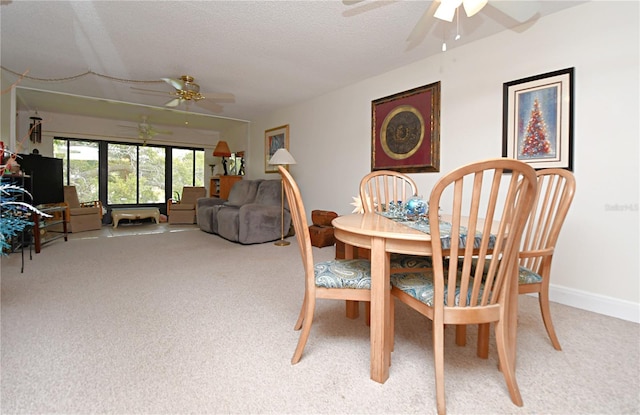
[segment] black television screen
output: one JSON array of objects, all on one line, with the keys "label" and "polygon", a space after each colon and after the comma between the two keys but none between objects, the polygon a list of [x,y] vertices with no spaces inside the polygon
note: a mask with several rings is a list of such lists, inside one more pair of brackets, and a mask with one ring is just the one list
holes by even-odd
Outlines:
[{"label": "black television screen", "polygon": [[64,202],[63,175],[63,160],[57,158],[47,157],[36,154],[20,154],[18,160],[23,172],[31,177],[31,187],[30,191],[33,197],[32,205],[37,205]]}]

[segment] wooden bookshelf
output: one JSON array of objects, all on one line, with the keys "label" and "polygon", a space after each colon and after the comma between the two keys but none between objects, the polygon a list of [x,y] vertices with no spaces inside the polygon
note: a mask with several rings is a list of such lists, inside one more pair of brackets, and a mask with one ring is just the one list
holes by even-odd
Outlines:
[{"label": "wooden bookshelf", "polygon": [[209,197],[218,197],[226,200],[233,185],[238,181],[242,180],[243,176],[229,175],[223,175],[221,176],[214,176],[210,178]]}]

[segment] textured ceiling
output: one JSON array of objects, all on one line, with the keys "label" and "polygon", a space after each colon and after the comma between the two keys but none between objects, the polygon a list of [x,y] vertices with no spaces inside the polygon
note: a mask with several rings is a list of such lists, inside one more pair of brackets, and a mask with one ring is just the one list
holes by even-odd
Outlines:
[{"label": "textured ceiling", "polygon": [[[19,109],[82,113],[137,122],[141,113],[154,113],[154,123],[170,125],[184,122],[183,112],[175,115],[161,107],[170,100],[172,88],[159,79],[187,74],[194,76],[203,93],[227,92],[236,95],[235,103],[223,103],[224,111],[216,115],[199,105],[181,106],[179,110],[250,121],[263,113],[298,103],[441,52],[443,38],[450,49],[505,30],[524,30],[541,16],[581,3],[576,1],[492,2],[476,15],[469,19],[461,11],[459,24],[441,22],[432,17],[434,6],[431,1],[362,2],[344,1],[4,1],[0,2],[1,61],[3,82],[16,80],[15,72],[30,71],[20,86],[41,90],[63,92],[70,95],[51,95],[23,89],[18,96]],[[503,10],[526,12],[532,7],[537,13],[523,25]],[[75,79],[65,79],[88,71],[121,79],[144,81],[140,83],[116,81],[92,73]],[[133,87],[167,92],[165,96],[137,92]],[[106,103],[104,99],[146,105],[142,107]],[[101,98],[87,104],[71,95]],[[453,41],[457,29],[461,40]]]}]

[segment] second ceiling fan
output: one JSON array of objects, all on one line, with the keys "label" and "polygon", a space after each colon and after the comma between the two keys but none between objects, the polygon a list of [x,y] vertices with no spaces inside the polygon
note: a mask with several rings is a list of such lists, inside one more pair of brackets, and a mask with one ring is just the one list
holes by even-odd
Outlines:
[{"label": "second ceiling fan", "polygon": [[141,115],[141,121],[136,126],[132,126],[120,125],[121,127],[128,128],[133,128],[137,129],[139,139],[143,140],[143,142],[146,146],[147,140],[151,139],[157,135],[170,135],[174,132],[167,130],[160,130],[156,129],[148,123],[148,117],[145,115]]},{"label": "second ceiling fan", "polygon": [[[182,75],[179,79],[167,78],[160,78],[165,82],[175,89],[169,93],[173,98],[164,105],[168,107],[176,107],[183,103],[188,104],[192,102],[214,113],[219,113],[223,111],[223,107],[216,102],[235,103],[235,96],[230,93],[204,93],[200,92],[200,86],[195,82],[194,77],[187,75]],[[136,90],[166,95],[167,93],[161,91],[149,90],[131,87]]]}]

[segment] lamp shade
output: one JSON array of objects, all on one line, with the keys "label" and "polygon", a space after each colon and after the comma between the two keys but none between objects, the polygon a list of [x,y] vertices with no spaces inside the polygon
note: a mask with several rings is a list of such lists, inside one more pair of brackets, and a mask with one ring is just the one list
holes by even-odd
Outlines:
[{"label": "lamp shade", "polygon": [[281,148],[277,150],[269,161],[269,164],[274,165],[282,165],[297,164],[297,163],[291,154],[284,148]]},{"label": "lamp shade", "polygon": [[216,146],[213,153],[213,156],[218,157],[229,157],[231,156],[231,152],[228,145],[226,141],[219,141]]}]

